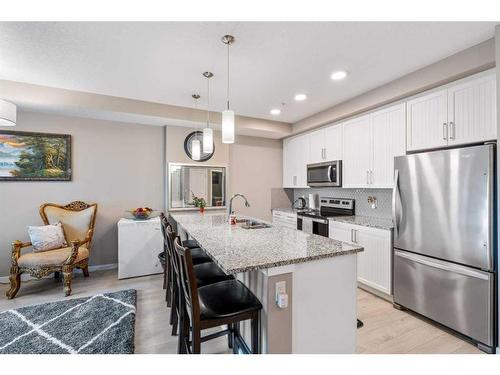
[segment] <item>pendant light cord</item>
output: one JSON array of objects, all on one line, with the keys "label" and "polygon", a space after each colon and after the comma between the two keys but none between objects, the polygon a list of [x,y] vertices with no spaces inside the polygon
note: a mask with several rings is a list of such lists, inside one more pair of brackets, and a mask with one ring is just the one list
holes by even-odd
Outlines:
[{"label": "pendant light cord", "polygon": [[231,109],[230,108],[229,101],[229,92],[230,82],[229,84],[230,78],[230,68],[229,51],[230,43],[228,43],[227,46],[227,110]]},{"label": "pendant light cord", "polygon": [[209,81],[210,83],[210,79],[208,76],[207,78],[207,128],[210,128],[210,86]]}]

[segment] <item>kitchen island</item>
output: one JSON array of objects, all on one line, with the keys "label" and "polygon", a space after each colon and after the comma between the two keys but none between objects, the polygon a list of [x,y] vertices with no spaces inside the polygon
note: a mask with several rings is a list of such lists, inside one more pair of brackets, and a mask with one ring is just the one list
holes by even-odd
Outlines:
[{"label": "kitchen island", "polygon": [[[261,347],[263,353],[354,353],[356,345],[356,287],[357,281],[356,256],[363,248],[355,245],[279,226],[255,229],[244,229],[242,224],[231,225],[227,223],[226,214],[220,211],[201,213],[192,212],[171,212],[170,217],[175,221],[179,235],[194,238],[213,260],[228,274],[233,274],[248,287],[260,300],[263,305],[261,320]],[[278,307],[276,301],[276,292],[288,294],[288,307]],[[244,324],[242,332],[248,343],[249,329]]]}]

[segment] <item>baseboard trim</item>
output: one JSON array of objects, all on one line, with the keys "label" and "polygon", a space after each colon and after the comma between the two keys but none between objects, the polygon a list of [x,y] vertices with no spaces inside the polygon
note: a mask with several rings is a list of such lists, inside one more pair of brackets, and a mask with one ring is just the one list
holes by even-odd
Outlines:
[{"label": "baseboard trim", "polygon": [[[94,265],[90,265],[89,268],[89,272],[100,271],[109,270],[118,268],[118,264],[116,262],[112,264]],[[38,280],[28,274],[22,274],[21,277],[21,281]],[[0,276],[0,284],[8,284],[9,282],[9,276]],[[43,278],[49,278],[53,277],[52,275],[48,275]]]},{"label": "baseboard trim", "polygon": [[393,301],[393,296],[380,291],[370,286],[358,281],[358,288],[363,289],[363,290],[375,295],[392,303]]}]

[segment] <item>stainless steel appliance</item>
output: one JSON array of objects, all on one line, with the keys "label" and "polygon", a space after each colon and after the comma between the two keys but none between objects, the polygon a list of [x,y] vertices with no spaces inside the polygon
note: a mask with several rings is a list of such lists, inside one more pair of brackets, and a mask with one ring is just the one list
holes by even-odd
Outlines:
[{"label": "stainless steel appliance", "polygon": [[331,186],[338,187],[342,186],[341,175],[342,177],[342,163],[341,159],[336,161],[324,162],[320,163],[310,164],[307,165],[307,185],[311,187],[320,187]]},{"label": "stainless steel appliance", "polygon": [[355,212],[355,201],[352,199],[346,199],[322,197],[320,199],[320,210],[311,209],[297,212],[297,229],[310,233],[319,235],[329,237],[329,218],[335,216],[353,216]]},{"label": "stainless steel appliance", "polygon": [[493,352],[496,344],[496,305],[495,290],[496,268],[494,264],[496,249],[494,239],[495,213],[495,171],[494,167],[495,149],[492,144],[455,149],[442,150],[403,156],[395,158],[395,184],[393,192],[394,246],[394,300],[396,307],[404,307],[423,315],[470,338],[484,351]]}]

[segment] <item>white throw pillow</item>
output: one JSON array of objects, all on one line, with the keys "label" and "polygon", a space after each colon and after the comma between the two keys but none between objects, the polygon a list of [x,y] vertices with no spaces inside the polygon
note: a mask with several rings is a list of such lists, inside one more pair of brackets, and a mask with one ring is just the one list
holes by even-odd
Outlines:
[{"label": "white throw pillow", "polygon": [[64,234],[63,228],[61,223],[56,223],[56,224],[40,226],[28,226],[28,233],[30,237],[33,248],[33,252],[39,252],[51,250],[66,247],[67,245]]}]

